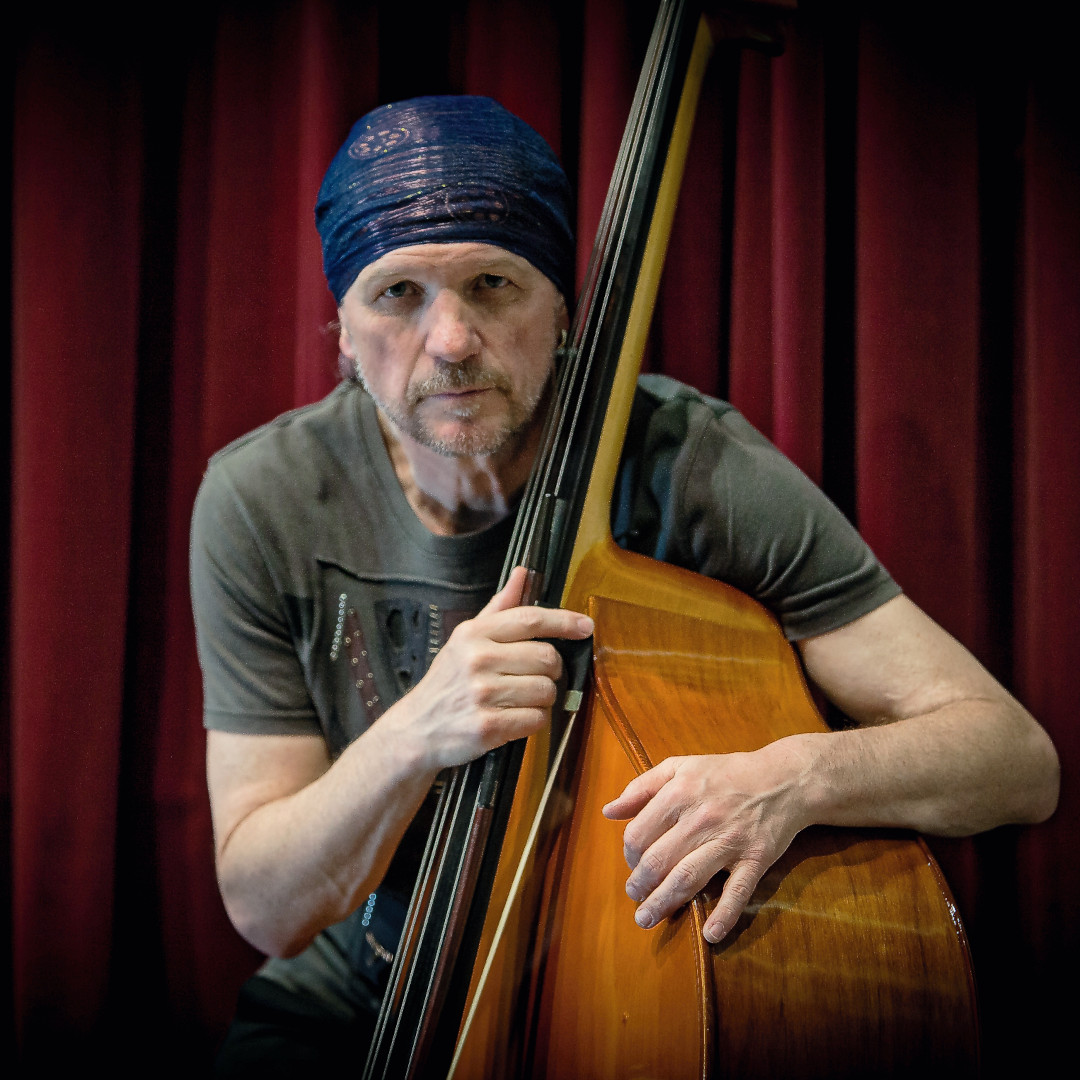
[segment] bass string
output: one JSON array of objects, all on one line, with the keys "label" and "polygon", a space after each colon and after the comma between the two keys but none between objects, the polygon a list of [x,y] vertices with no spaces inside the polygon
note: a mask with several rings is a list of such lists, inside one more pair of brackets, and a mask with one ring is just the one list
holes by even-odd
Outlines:
[{"label": "bass string", "polygon": [[570,336],[559,373],[556,393],[537,460],[524,494],[504,566],[500,588],[536,542],[535,529],[545,520],[541,507],[544,496],[562,490],[570,457],[570,448],[584,408],[590,404],[586,390],[593,376],[598,330],[601,325],[617,283],[617,270],[651,147],[655,144],[661,121],[662,90],[678,43],[678,32],[685,3],[668,3],[658,21],[638,86],[603,209]]}]

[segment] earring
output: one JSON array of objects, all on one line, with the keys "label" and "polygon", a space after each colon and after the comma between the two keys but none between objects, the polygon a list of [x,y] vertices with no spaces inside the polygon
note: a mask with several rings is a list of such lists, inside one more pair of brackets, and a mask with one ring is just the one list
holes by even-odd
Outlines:
[{"label": "earring", "polygon": [[574,351],[568,344],[568,331],[564,329],[560,331],[558,343],[554,355],[557,361],[561,363],[567,359]]}]

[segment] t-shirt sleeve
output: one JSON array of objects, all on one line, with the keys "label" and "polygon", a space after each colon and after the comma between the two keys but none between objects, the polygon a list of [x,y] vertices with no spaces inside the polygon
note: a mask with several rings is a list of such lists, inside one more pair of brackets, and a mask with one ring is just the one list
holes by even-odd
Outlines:
[{"label": "t-shirt sleeve", "polygon": [[190,580],[198,655],[203,677],[204,723],[207,728],[241,733],[318,734],[320,729],[298,656],[279,586],[274,579],[264,544],[272,542],[264,536],[260,541],[224,468],[212,462],[200,487],[193,510],[190,557]]},{"label": "t-shirt sleeve", "polygon": [[728,404],[664,386],[662,397],[637,417],[640,448],[631,461],[633,513],[622,519],[625,545],[720,580],[755,598],[774,614],[789,640],[798,640],[841,627],[899,594],[900,589],[850,522],[811,480]]}]

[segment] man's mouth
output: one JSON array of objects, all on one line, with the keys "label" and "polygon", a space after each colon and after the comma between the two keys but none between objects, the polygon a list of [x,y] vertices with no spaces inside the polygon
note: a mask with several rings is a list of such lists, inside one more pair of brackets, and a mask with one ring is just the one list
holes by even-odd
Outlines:
[{"label": "man's mouth", "polygon": [[457,401],[463,403],[467,400],[478,397],[490,391],[500,389],[499,380],[493,376],[489,377],[482,373],[475,373],[469,381],[462,379],[460,374],[455,377],[441,377],[429,380],[415,387],[410,395],[414,405],[428,400]]}]

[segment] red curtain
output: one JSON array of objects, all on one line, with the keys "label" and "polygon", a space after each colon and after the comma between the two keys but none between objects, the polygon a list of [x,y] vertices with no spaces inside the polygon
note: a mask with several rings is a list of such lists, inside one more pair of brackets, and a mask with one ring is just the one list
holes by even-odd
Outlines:
[{"label": "red curtain", "polygon": [[[259,959],[228,926],[214,888],[199,689],[187,592],[187,529],[192,499],[208,455],[241,432],[329,390],[336,378],[333,304],[323,281],[311,207],[323,169],[355,117],[380,102],[431,91],[495,95],[552,141],[577,187],[583,267],[653,15],[627,0],[460,0],[435,6],[302,0],[255,4],[220,0],[154,13],[21,12],[12,35],[12,378],[5,392],[6,495],[3,719],[6,960],[4,1054],[32,1074],[72,1061],[152,1066],[159,1075],[201,1076],[240,983]],[[1079,861],[1070,855],[1080,818],[1071,776],[1080,756],[1072,640],[1080,540],[1080,160],[1073,60],[1050,3],[1005,20],[974,4],[800,2],[780,57],[720,48],[708,74],[647,363],[733,401],[836,499],[912,597],[978,654],[1051,730],[1064,762],[1062,805],[1051,823],[934,844],[968,929],[981,994],[987,1075],[1047,1067],[1066,1046],[1067,986],[1078,960]]]}]

